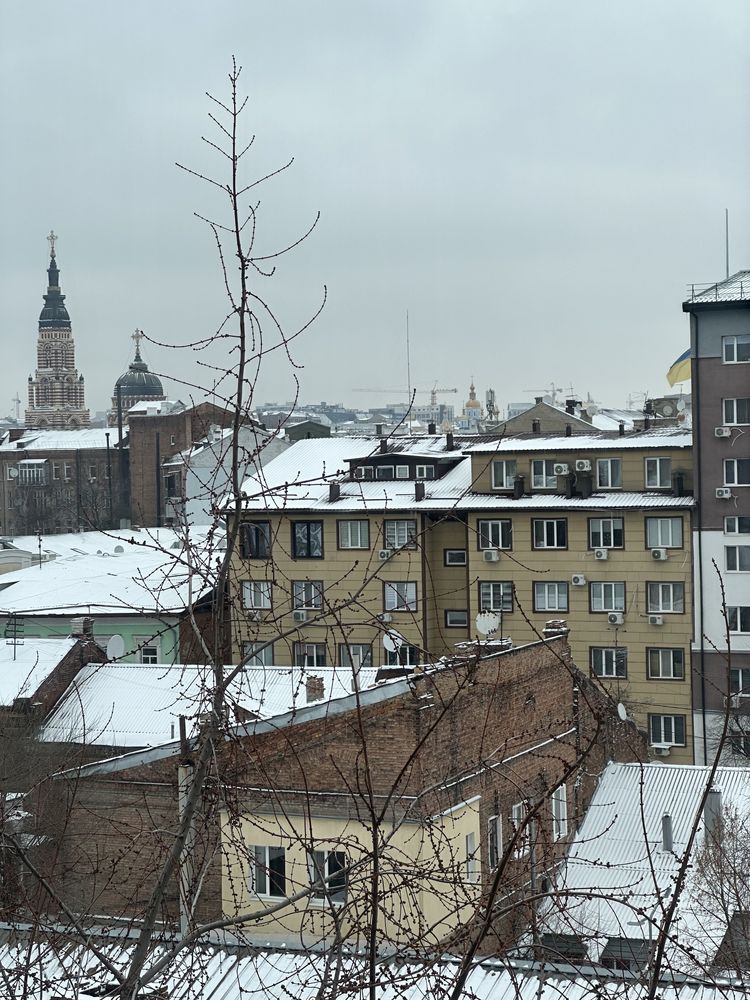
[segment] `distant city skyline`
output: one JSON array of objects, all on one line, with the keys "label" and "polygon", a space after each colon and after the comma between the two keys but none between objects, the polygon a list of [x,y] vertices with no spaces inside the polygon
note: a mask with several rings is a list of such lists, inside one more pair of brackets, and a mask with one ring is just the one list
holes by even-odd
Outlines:
[{"label": "distant city skyline", "polygon": [[25,407],[27,378],[34,373],[37,323],[46,284],[50,230],[55,229],[62,284],[91,415],[108,407],[115,381],[133,359],[132,331],[144,329],[143,357],[171,397],[188,398],[209,372],[197,362],[221,363],[221,349],[172,351],[160,344],[197,341],[220,326],[227,309],[210,232],[192,213],[214,216],[222,207],[212,190],[177,169],[176,161],[210,172],[215,165],[201,136],[211,137],[206,91],[223,98],[233,52],[243,67],[242,85],[250,95],[246,129],[256,134],[251,173],[260,175],[294,155],[293,167],[260,190],[260,244],[266,251],[289,243],[322,213],[310,239],[286,259],[264,292],[289,330],[306,321],[329,294],[322,316],[292,347],[295,369],[281,356],[268,359],[258,385],[258,401],[293,398],[298,377],[301,401],[329,399],[368,407],[399,396],[354,394],[355,386],[406,388],[405,315],[409,310],[412,386],[456,386],[460,393],[443,400],[460,408],[473,375],[480,402],[493,387],[500,410],[555,385],[622,407],[629,395],[669,393],[665,372],[688,344],[688,324],[679,307],[690,285],[724,278],[724,209],[730,209],[730,270],[750,267],[750,131],[746,119],[750,82],[746,55],[750,10],[741,0],[728,0],[710,11],[697,0],[639,1],[621,7],[588,0],[564,7],[551,0],[480,0],[459,9],[447,0],[306,3],[288,0],[264,7],[228,3],[156,5],[134,0],[125,17],[106,5],[82,0],[62,14],[58,5],[44,0],[7,9],[0,41],[0,122],[7,150],[2,162],[0,268],[5,353],[0,385],[0,415]]}]

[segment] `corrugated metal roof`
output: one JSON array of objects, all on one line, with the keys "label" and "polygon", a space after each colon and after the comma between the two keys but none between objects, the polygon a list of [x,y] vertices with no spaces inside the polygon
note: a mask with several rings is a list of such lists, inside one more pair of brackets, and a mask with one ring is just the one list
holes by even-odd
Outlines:
[{"label": "corrugated metal roof", "polygon": [[466,448],[467,453],[486,454],[513,452],[540,452],[547,451],[551,453],[578,451],[613,451],[639,449],[692,448],[692,435],[690,431],[672,426],[622,435],[606,432],[566,436],[558,434],[554,435],[531,434],[505,438],[496,442],[486,441]]},{"label": "corrugated metal roof", "polygon": [[717,302],[746,301],[750,299],[750,270],[742,270],[722,281],[707,285],[691,285],[690,294],[686,300],[685,305],[692,304],[709,304]]},{"label": "corrugated metal roof", "polygon": [[21,638],[17,643],[7,639],[0,647],[0,705],[11,705],[15,697],[31,697],[49,674],[71,650],[78,640],[72,638]]},{"label": "corrugated metal roof", "polygon": [[4,441],[0,446],[0,452],[7,453],[21,453],[36,450],[65,450],[106,449],[108,436],[111,448],[117,447],[117,439],[116,430],[100,428],[90,428],[88,429],[72,430],[26,431],[23,436],[13,441]]}]

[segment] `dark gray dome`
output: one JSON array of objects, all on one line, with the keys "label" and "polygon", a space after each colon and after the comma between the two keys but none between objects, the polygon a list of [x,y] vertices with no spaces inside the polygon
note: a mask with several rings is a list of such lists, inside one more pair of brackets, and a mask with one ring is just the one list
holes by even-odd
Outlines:
[{"label": "dark gray dome", "polygon": [[115,387],[115,396],[117,395],[118,387],[122,396],[135,397],[139,400],[146,399],[164,398],[162,383],[157,376],[149,372],[147,364],[141,358],[139,347],[136,347],[136,352],[134,360],[130,365],[128,370],[118,378]]},{"label": "dark gray dome", "polygon": [[65,296],[61,293],[59,283],[59,270],[54,256],[51,256],[48,271],[48,288],[44,298],[45,304],[40,314],[39,321],[39,329],[71,329],[71,322],[67,309],[64,304]]}]

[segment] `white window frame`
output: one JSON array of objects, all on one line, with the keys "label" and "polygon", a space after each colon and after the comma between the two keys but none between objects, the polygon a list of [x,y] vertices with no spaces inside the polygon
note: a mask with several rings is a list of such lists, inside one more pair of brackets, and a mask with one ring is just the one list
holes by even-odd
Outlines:
[{"label": "white window frame", "polygon": [[241,593],[242,607],[246,610],[267,610],[272,608],[272,581],[243,580],[241,586]]},{"label": "white window frame", "polygon": [[404,464],[395,466],[395,476],[396,480],[408,480],[410,477],[410,473],[409,466]]},{"label": "white window frame", "polygon": [[[513,609],[513,581],[479,581],[479,597],[480,611],[486,611],[501,612],[505,614],[511,613]],[[497,595],[501,597],[500,604],[495,603]]]},{"label": "white window frame", "polygon": [[625,581],[596,581],[590,583],[590,606],[592,613],[625,612]]},{"label": "white window frame", "polygon": [[417,582],[413,581],[385,581],[384,586],[384,612],[416,612],[418,608]]},{"label": "white window frame", "polygon": [[[620,517],[594,517],[589,520],[589,544],[591,549],[601,548],[612,549],[622,549],[624,545],[624,519]],[[616,532],[619,532],[620,539],[618,544],[616,540]],[[598,530],[599,540],[595,541],[595,534]],[[609,542],[607,542],[607,531],[609,535]]]},{"label": "white window frame", "polygon": [[750,698],[750,667],[734,667],[730,669],[730,693],[738,696],[742,699]]},{"label": "white window frame", "polygon": [[446,567],[463,566],[467,566],[467,551],[464,549],[444,549],[444,564]]},{"label": "white window frame", "polygon": [[385,650],[384,663],[385,666],[418,666],[421,659],[421,651],[419,647],[415,645],[407,643],[403,643],[395,650]]},{"label": "white window frame", "polygon": [[[250,866],[250,890],[253,894],[264,898],[281,899],[286,898],[286,884],[287,880],[286,869],[286,849],[279,845],[253,845]],[[280,852],[283,860],[283,892],[272,891],[271,878],[271,851]]]},{"label": "white window frame", "polygon": [[292,605],[294,610],[322,610],[323,604],[323,600],[324,586],[322,581],[312,581],[292,581]]},{"label": "white window frame", "polygon": [[480,551],[493,549],[506,550],[512,550],[512,519],[478,519],[477,524],[477,531],[478,547]]},{"label": "white window frame", "polygon": [[328,664],[328,652],[326,643],[318,642],[295,642],[293,646],[293,653],[294,665],[300,667],[309,668],[326,667]]},{"label": "white window frame", "polygon": [[[311,887],[312,885],[311,901],[318,904],[343,905],[346,901],[348,889],[348,859],[345,852],[334,849],[314,849],[308,852],[308,870]],[[338,873],[343,874],[340,882],[335,881]]]},{"label": "white window frame", "polygon": [[416,549],[417,521],[412,519],[385,519],[383,529],[383,535],[385,547],[391,549]]},{"label": "white window frame", "polygon": [[527,820],[528,814],[528,804],[527,800],[523,800],[512,805],[510,811],[509,820],[511,833],[514,835],[520,830],[523,823],[527,822],[525,827],[516,841],[513,850],[513,857],[519,859],[527,855],[530,849],[530,821]]},{"label": "white window frame", "polygon": [[743,535],[750,534],[750,516],[741,516],[731,515],[724,518],[724,534],[733,535]]},{"label": "white window frame", "polygon": [[683,517],[646,517],[646,548],[682,548],[683,542]]},{"label": "white window frame", "polygon": [[358,480],[369,481],[374,480],[374,467],[363,465],[355,467],[353,474],[354,479]]},{"label": "white window frame", "polygon": [[465,874],[467,882],[474,883],[478,881],[481,873],[479,853],[476,832],[472,830],[465,835]]},{"label": "white window frame", "polygon": [[446,609],[445,614],[445,626],[448,628],[464,628],[468,627],[468,611],[460,609]]},{"label": "white window frame", "polygon": [[558,582],[536,581],[534,585],[533,598],[534,610],[538,612],[559,611],[568,612],[568,582]]},{"label": "white window frame", "polygon": [[161,662],[160,640],[160,636],[151,637],[141,636],[137,636],[135,640],[138,657],[138,662],[145,664],[157,664]]},{"label": "white window frame", "polygon": [[683,614],[685,609],[685,585],[681,582],[652,582],[646,583],[646,593],[647,613],[668,614]]},{"label": "white window frame", "polygon": [[431,464],[417,464],[415,467],[415,478],[418,480],[435,480],[435,466]]},{"label": "white window frame", "polygon": [[727,619],[729,631],[734,634],[750,634],[750,605],[733,605],[727,607]]},{"label": "white window frame", "polygon": [[366,519],[349,519],[338,521],[337,531],[338,549],[343,550],[353,549],[362,550],[368,550],[370,546],[369,537],[369,521]]},{"label": "white window frame", "polygon": [[60,480],[61,465],[60,462],[56,462],[52,461],[52,478],[54,482]]},{"label": "white window frame", "polygon": [[622,489],[622,458],[605,458],[596,460],[596,489],[605,490]]},{"label": "white window frame", "polygon": [[359,656],[359,668],[372,667],[372,645],[368,643],[361,643],[351,642],[349,643],[340,643],[338,648],[339,662],[339,666],[344,669],[349,670],[354,669],[353,655]]},{"label": "white window frame", "polygon": [[[532,545],[534,550],[551,549],[567,549],[568,535],[566,518],[533,518],[532,523]],[[564,535],[564,543],[560,544],[560,534]],[[538,529],[541,525],[541,540],[538,536]]]},{"label": "white window frame", "polygon": [[725,556],[725,568],[727,573],[743,573],[750,572],[750,544],[740,545],[724,546]]},{"label": "white window frame", "polygon": [[500,862],[503,852],[503,840],[502,815],[492,815],[488,818],[487,825],[487,847],[488,863],[490,869],[496,868]]},{"label": "white window frame", "polygon": [[564,783],[553,789],[550,799],[552,826],[552,837],[553,841],[558,841],[567,836],[568,830],[568,806],[567,787]]},{"label": "white window frame", "polygon": [[750,424],[750,397],[736,397],[722,399],[723,424],[734,426],[744,426]]},{"label": "white window frame", "polygon": [[609,680],[622,680],[627,678],[628,662],[627,647],[618,646],[614,647],[591,647],[590,654],[591,674],[596,677]]},{"label": "white window frame", "polygon": [[506,459],[494,459],[491,463],[491,473],[492,489],[497,490],[506,490],[514,488],[514,483],[517,473],[517,464],[516,460]]},{"label": "white window frame", "polygon": [[[750,334],[737,334],[722,337],[722,358],[724,364],[744,364],[750,362]],[[738,346],[747,346],[747,351],[748,357],[737,360],[738,350]],[[727,356],[731,354],[731,359]]]},{"label": "white window frame", "polygon": [[685,652],[683,648],[661,647],[648,647],[646,651],[647,667],[647,677],[651,680],[670,680],[681,681],[685,679]]},{"label": "white window frame", "polygon": [[644,481],[646,489],[671,489],[672,485],[671,478],[671,466],[672,462],[670,457],[658,456],[645,457],[644,464]]},{"label": "white window frame", "polygon": [[70,482],[74,479],[73,470],[73,464],[69,462],[65,461],[63,464],[64,468],[64,482]]},{"label": "white window frame", "polygon": [[375,480],[382,481],[395,481],[395,465],[378,465],[374,467],[375,471]]},{"label": "white window frame", "polygon": [[725,459],[723,463],[724,475],[724,485],[737,487],[750,486],[750,459]]},{"label": "white window frame", "polygon": [[554,473],[554,465],[557,464],[554,459],[531,459],[531,475],[532,489],[557,489],[557,477]]},{"label": "white window frame", "polygon": [[[686,716],[677,714],[661,714],[649,713],[648,720],[649,741],[651,746],[686,746],[687,731]],[[682,739],[677,738],[679,734],[677,730],[682,727]]]},{"label": "white window frame", "polygon": [[[270,667],[274,665],[274,650],[273,643],[247,641],[242,643],[242,655],[243,659],[247,656],[246,667]],[[260,652],[254,652],[258,648]]]}]

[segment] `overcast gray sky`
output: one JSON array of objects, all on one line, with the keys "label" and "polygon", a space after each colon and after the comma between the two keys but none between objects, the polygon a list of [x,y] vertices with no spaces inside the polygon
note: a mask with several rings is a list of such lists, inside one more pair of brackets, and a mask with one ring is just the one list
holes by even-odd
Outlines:
[{"label": "overcast gray sky", "polygon": [[[5,3],[1,29],[0,287],[4,352],[0,386],[0,414],[9,412],[16,391],[26,404],[26,379],[33,371],[50,227],[59,235],[58,258],[90,409],[103,409],[131,355],[134,327],[169,343],[204,336],[218,325],[226,307],[210,234],[191,214],[218,209],[216,195],[174,167],[175,160],[203,168],[211,163],[199,137],[209,134],[207,90],[224,97],[232,53],[237,55],[251,103],[246,125],[257,134],[254,164],[260,172],[292,155],[296,164],[262,193],[261,245],[268,249],[293,237],[321,211],[321,222],[309,242],[284,261],[265,292],[290,327],[316,308],[325,284],[329,300],[319,321],[294,345],[303,401],[346,400],[373,406],[387,397],[352,392],[353,387],[405,387],[404,313],[410,312],[413,384],[465,388],[474,374],[480,395],[493,386],[502,405],[552,383],[621,406],[629,393],[668,391],[664,372],[688,344],[687,320],[680,311],[687,285],[724,276],[724,208],[730,211],[731,269],[750,268],[750,135],[748,122],[750,7],[746,0],[569,0],[325,0],[131,2]],[[150,368],[192,381],[204,380],[194,352],[143,347]],[[258,387],[259,400],[286,399],[294,389],[287,362],[269,362]]]}]

